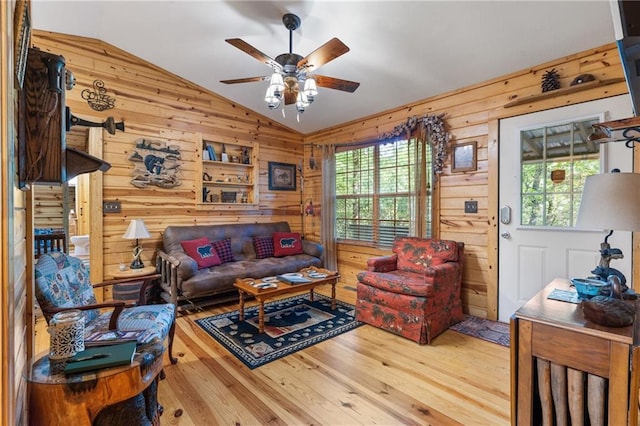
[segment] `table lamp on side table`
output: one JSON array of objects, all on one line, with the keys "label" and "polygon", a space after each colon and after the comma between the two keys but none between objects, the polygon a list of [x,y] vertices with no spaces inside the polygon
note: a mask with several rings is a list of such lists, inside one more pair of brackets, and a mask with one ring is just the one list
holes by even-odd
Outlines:
[{"label": "table lamp on side table", "polygon": [[608,241],[614,230],[623,231],[640,231],[640,174],[632,173],[623,173],[615,168],[611,173],[607,173],[589,176],[586,179],[576,223],[576,228],[587,228],[608,230],[609,232],[600,246],[601,259],[599,265],[591,272],[600,277],[603,281],[607,281],[609,275],[618,276],[624,288],[627,280],[621,272],[609,266],[611,259],[622,259],[623,254],[620,249],[611,247]]},{"label": "table lamp on side table", "polygon": [[133,251],[134,258],[130,266],[131,269],[140,269],[144,267],[144,265],[140,257],[143,250],[142,246],[139,243],[139,239],[143,239],[150,238],[150,235],[142,219],[132,219],[129,225],[127,230],[123,236],[123,238],[128,239],[136,239],[136,245]]}]

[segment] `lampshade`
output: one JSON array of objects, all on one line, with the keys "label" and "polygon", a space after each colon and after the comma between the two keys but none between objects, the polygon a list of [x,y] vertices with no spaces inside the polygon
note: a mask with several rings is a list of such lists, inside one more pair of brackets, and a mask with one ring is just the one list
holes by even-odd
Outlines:
[{"label": "lampshade", "polygon": [[279,97],[275,95],[275,87],[270,85],[267,89],[265,96],[265,101],[270,109],[275,109],[279,107],[281,102]]},{"label": "lampshade", "polygon": [[632,173],[613,172],[589,176],[586,180],[576,224],[576,228],[585,228],[624,231],[640,231],[640,174]]},{"label": "lampshade", "polygon": [[132,219],[129,225],[127,230],[123,236],[124,239],[145,239],[151,237],[142,219]]},{"label": "lampshade", "polygon": [[299,113],[303,113],[305,110],[309,105],[309,103],[307,97],[304,92],[305,91],[299,91],[297,95],[296,102],[296,109],[297,109]]},{"label": "lampshade", "polygon": [[316,82],[314,78],[312,77],[308,77],[304,85],[304,89],[303,91],[306,96],[309,103],[313,102],[313,101],[318,93]]},{"label": "lampshade", "polygon": [[279,92],[281,94],[284,90],[284,83],[283,78],[281,74],[277,72],[273,73],[270,79],[270,86],[273,87],[275,92],[277,92],[276,95],[277,97]]}]

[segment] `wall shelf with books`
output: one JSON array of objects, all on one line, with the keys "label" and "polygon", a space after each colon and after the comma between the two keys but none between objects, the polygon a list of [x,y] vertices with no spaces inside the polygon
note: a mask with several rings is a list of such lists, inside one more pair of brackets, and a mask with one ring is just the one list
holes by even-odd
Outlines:
[{"label": "wall shelf with books", "polygon": [[235,142],[231,143],[223,142],[207,135],[198,134],[196,157],[196,209],[201,210],[223,210],[254,209],[258,204],[258,189],[259,175],[258,144],[249,142]]}]

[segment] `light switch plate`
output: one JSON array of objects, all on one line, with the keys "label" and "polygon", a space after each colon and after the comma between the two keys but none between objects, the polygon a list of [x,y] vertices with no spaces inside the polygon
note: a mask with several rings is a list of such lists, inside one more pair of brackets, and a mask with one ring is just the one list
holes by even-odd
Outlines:
[{"label": "light switch plate", "polygon": [[465,213],[477,213],[478,209],[478,202],[476,201],[465,201],[464,209]]},{"label": "light switch plate", "polygon": [[103,201],[103,213],[120,213],[121,209],[121,202],[119,201]]}]

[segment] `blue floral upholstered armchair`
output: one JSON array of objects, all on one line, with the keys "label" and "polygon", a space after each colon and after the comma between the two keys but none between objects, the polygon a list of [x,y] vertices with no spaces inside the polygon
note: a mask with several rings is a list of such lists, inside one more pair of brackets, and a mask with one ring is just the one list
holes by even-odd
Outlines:
[{"label": "blue floral upholstered armchair", "polygon": [[129,331],[148,330],[138,338],[139,345],[163,340],[168,337],[169,358],[173,365],[178,361],[172,354],[173,339],[175,331],[175,306],[169,303],[137,306],[127,305],[123,301],[97,302],[94,292],[94,288],[134,281],[147,281],[140,287],[142,295],[148,282],[158,278],[158,275],[114,280],[94,285],[90,284],[88,271],[80,259],[67,255],[62,252],[50,252],[40,256],[35,266],[35,295],[47,322],[58,312],[74,309],[82,310],[85,320],[85,337],[97,331],[110,330]]}]

